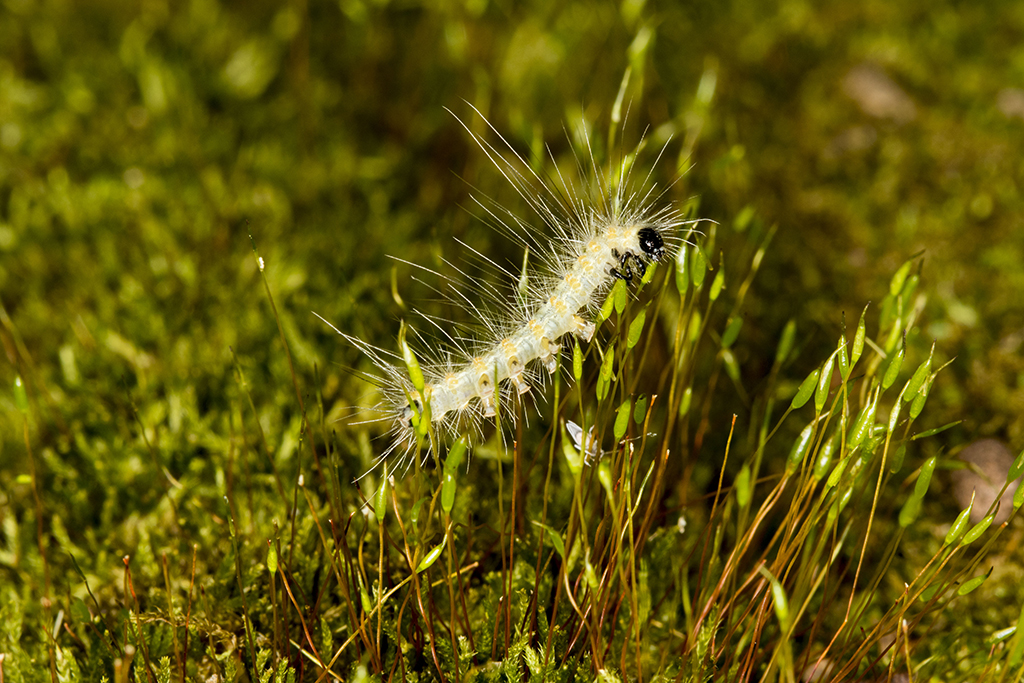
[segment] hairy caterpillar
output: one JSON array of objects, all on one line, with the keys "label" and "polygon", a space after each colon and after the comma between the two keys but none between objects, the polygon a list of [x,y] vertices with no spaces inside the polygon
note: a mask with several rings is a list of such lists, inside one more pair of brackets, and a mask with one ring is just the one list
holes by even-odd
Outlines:
[{"label": "hairy caterpillar", "polygon": [[[536,173],[485,118],[485,123],[500,141],[501,149],[484,140],[460,120],[467,133],[548,228],[541,232],[508,209],[475,200],[496,227],[538,258],[542,265],[529,271],[525,295],[504,295],[482,287],[477,293],[495,303],[489,311],[459,290],[452,298],[474,314],[482,331],[468,340],[446,330],[446,321],[431,321],[448,340],[439,351],[425,354],[421,378],[410,378],[408,347],[401,341],[405,357],[375,347],[334,328],[375,363],[384,376],[370,379],[382,388],[384,400],[372,409],[390,428],[395,440],[379,459],[400,450],[407,454],[415,447],[417,426],[422,416],[444,432],[454,432],[465,419],[474,422],[495,417],[502,403],[531,393],[531,387],[543,381],[542,367],[548,375],[556,371],[564,337],[571,334],[588,343],[596,330],[589,313],[618,278],[628,283],[644,276],[649,265],[672,255],[681,240],[680,229],[697,221],[687,221],[670,205],[657,206],[665,195],[656,193],[649,174],[635,187],[629,180],[635,153],[624,156],[609,178],[601,172],[591,153],[590,169],[596,185],[590,193],[572,186],[556,171],[562,190]],[[476,254],[514,280],[516,275],[473,250]]]}]

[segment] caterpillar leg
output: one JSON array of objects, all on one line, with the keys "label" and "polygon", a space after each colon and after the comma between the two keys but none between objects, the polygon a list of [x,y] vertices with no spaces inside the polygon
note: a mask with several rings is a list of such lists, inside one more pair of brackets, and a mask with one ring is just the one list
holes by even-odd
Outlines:
[{"label": "caterpillar leg", "polygon": [[495,416],[496,412],[495,387],[493,380],[492,370],[481,358],[477,358],[473,360],[473,369],[477,372],[476,387],[476,394],[481,400],[483,407],[484,416],[489,418]]},{"label": "caterpillar leg", "polygon": [[635,274],[641,278],[645,275],[647,267],[647,258],[628,252],[620,255],[617,250],[612,250],[612,256],[618,259],[619,266],[611,268],[609,272],[612,276],[630,283]]},{"label": "caterpillar leg", "polygon": [[643,278],[646,273],[647,265],[647,261],[640,257],[634,257],[635,264],[640,278]]},{"label": "caterpillar leg", "polygon": [[557,355],[561,349],[560,344],[551,341],[545,337],[542,340],[542,345],[543,351],[540,357],[541,362],[547,370],[549,374],[553,374],[557,368]]},{"label": "caterpillar leg", "polygon": [[506,338],[501,342],[502,348],[505,354],[505,360],[508,371],[509,378],[515,387],[518,394],[522,395],[530,391],[530,385],[524,380],[522,376],[524,369],[523,363],[519,360],[516,347],[512,340]]},{"label": "caterpillar leg", "polygon": [[573,320],[575,327],[573,333],[579,338],[587,342],[591,341],[595,332],[596,328],[594,323],[583,319],[578,316],[573,316]]},{"label": "caterpillar leg", "polygon": [[614,267],[609,270],[609,274],[616,278],[621,279],[627,282],[631,282],[633,274],[630,264],[630,260],[635,258],[631,252],[620,254],[617,249],[612,249],[612,256],[618,260],[618,267]]}]

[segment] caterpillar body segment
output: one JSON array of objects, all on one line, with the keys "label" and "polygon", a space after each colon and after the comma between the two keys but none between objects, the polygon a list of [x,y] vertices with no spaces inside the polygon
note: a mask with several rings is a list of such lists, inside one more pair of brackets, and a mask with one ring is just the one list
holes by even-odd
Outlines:
[{"label": "caterpillar body segment", "polygon": [[[518,396],[528,393],[531,385],[524,377],[525,367],[536,360],[551,374],[555,371],[563,337],[571,333],[585,342],[592,340],[596,326],[578,314],[593,305],[596,296],[605,291],[615,278],[630,280],[632,276],[629,263],[633,262],[642,276],[648,262],[662,259],[666,254],[665,241],[658,228],[648,225],[620,226],[612,223],[589,241],[547,299],[537,307],[530,319],[510,336],[498,340],[489,352],[472,358],[464,367],[427,383],[425,391],[429,392],[432,420],[443,423],[454,413],[466,410],[477,399],[484,418],[493,418],[497,409],[496,388],[508,379]],[[402,411],[402,423],[405,428],[412,429],[413,406],[406,404]],[[423,398],[411,392],[416,400]]]}]

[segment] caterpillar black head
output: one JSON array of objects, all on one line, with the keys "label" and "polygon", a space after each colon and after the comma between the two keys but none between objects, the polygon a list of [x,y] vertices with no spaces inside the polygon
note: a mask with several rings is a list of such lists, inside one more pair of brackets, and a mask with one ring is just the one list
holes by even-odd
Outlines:
[{"label": "caterpillar black head", "polygon": [[655,261],[659,261],[665,256],[665,250],[664,241],[661,235],[655,228],[649,227],[644,227],[639,230],[638,235],[639,244],[641,249],[647,257]]}]

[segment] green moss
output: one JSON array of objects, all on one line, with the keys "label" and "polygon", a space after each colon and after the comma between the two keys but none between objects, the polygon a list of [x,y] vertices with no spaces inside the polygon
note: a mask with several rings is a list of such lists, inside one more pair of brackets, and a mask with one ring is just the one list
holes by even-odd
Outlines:
[{"label": "green moss", "polygon": [[[886,637],[906,584],[935,586],[935,597],[909,616],[913,654],[896,669],[970,680],[1002,670],[1017,639],[991,640],[1018,616],[1020,567],[992,552],[1019,542],[1017,526],[992,531],[951,558],[941,542],[958,511],[947,499],[949,454],[979,434],[1022,446],[1024,241],[1019,144],[1024,112],[1018,44],[1024,21],[1021,9],[871,2],[818,7],[799,3],[388,3],[54,2],[9,1],[0,15],[0,303],[1,385],[24,380],[29,412],[23,414],[12,391],[0,392],[0,654],[4,680],[108,680],[186,678],[315,679],[317,654],[351,677],[493,680],[529,676],[556,680],[682,673],[688,679],[774,676],[774,649],[791,640],[795,677],[843,627],[829,658],[858,672],[886,673],[890,656],[857,649]],[[469,457],[449,518],[440,511],[431,466],[398,479],[383,530],[365,506],[380,482],[370,466],[382,447],[373,428],[336,421],[375,396],[348,368],[373,369],[311,312],[353,335],[391,350],[407,305],[468,323],[414,278],[413,262],[449,275],[472,256],[456,239],[517,271],[523,255],[478,219],[473,197],[492,198],[522,215],[521,202],[444,107],[483,134],[463,99],[479,109],[536,169],[578,183],[578,163],[648,135],[636,172],[671,138],[654,177],[680,209],[719,222],[692,253],[702,275],[678,297],[660,273],[640,296],[655,302],[642,324],[632,303],[617,309],[599,341],[613,362],[594,402],[600,360],[592,353],[579,366],[587,398],[566,378],[559,389],[567,407],[544,404],[518,439],[517,465]],[[906,352],[873,420],[882,427],[901,388],[934,347],[935,382],[916,426],[901,421],[891,444],[861,422],[858,456],[836,451],[827,467],[848,467],[826,493],[789,484],[771,499],[796,436],[813,418],[811,409],[779,422],[803,378],[834,351],[844,323],[869,301],[865,355],[820,391],[823,422],[789,475],[811,483],[824,444],[839,444],[890,364],[875,349]],[[623,452],[607,463],[606,489],[588,466],[577,485],[545,425],[578,409],[611,436],[614,407],[650,395],[651,419],[676,441],[662,454],[641,425],[622,421],[638,452],[627,468]],[[763,558],[786,590],[795,630],[775,620],[754,565]],[[939,469],[905,532],[895,522],[925,461]],[[411,566],[446,535],[446,552],[413,584]],[[854,620],[843,622],[853,570],[864,555]],[[813,521],[806,537],[771,538],[788,520]],[[956,588],[994,564],[1002,568],[962,598]],[[923,250],[896,293],[889,290],[891,274]],[[762,509],[768,524],[731,563]],[[907,436],[958,420],[960,425],[918,442]],[[621,125],[609,123],[628,66]],[[267,541],[279,545],[279,572],[267,571]],[[906,463],[894,474],[879,460],[905,451]],[[687,369],[674,380],[659,372],[675,361]],[[833,572],[819,591],[813,581],[822,566]],[[742,472],[744,505],[729,491]],[[774,355],[784,328],[792,351]],[[601,591],[586,586],[589,560]],[[672,344],[684,310],[682,347]],[[267,265],[261,274],[249,235]]]}]

